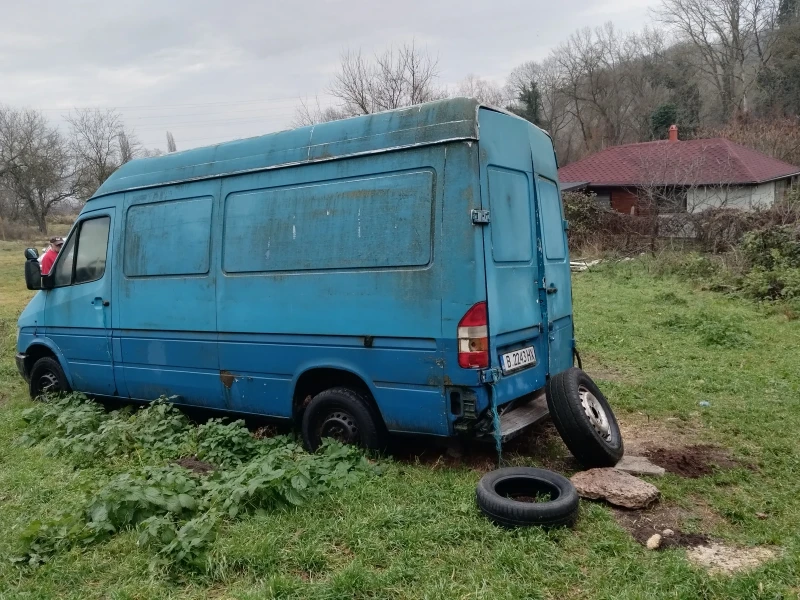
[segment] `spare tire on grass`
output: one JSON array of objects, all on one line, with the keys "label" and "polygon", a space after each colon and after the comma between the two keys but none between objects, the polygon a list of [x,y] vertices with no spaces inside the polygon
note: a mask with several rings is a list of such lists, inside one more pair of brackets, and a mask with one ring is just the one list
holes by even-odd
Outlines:
[{"label": "spare tire on grass", "polygon": [[488,473],[482,477],[477,486],[476,499],[480,509],[491,521],[506,527],[534,526],[549,527],[565,526],[573,523],[577,515],[579,497],[572,483],[566,478],[556,473],[542,469],[521,467],[499,469]]},{"label": "spare tire on grass", "polygon": [[556,427],[566,446],[579,462],[586,467],[613,467],[623,456],[624,448],[619,426],[606,398],[588,375],[579,368],[571,368],[552,377],[547,384],[546,396],[549,412]]}]

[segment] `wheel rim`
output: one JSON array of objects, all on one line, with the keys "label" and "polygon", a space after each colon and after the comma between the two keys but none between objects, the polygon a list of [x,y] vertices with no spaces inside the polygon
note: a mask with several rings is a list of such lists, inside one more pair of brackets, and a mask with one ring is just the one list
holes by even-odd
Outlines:
[{"label": "wheel rim", "polygon": [[59,383],[58,378],[52,371],[46,371],[41,374],[37,381],[38,388],[40,394],[46,394],[57,391],[59,388]]},{"label": "wheel rim", "polygon": [[344,444],[356,444],[360,441],[358,428],[354,418],[348,413],[341,411],[337,411],[327,415],[322,421],[320,428],[320,438],[332,438]]},{"label": "wheel rim", "polygon": [[583,386],[579,386],[579,394],[584,412],[590,424],[597,433],[602,438],[607,442],[611,442],[612,434],[609,420],[605,410],[593,393]]}]

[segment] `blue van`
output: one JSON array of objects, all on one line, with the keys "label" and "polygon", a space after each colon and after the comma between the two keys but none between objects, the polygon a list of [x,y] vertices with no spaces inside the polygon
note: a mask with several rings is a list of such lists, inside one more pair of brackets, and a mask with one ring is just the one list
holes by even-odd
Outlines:
[{"label": "blue van", "polygon": [[79,391],[90,395],[148,401],[165,395],[177,404],[291,420],[301,425],[306,445],[314,449],[325,435],[373,448],[381,446],[386,433],[481,436],[495,432],[497,416],[505,439],[548,414],[544,391],[549,378],[572,368],[574,347],[569,263],[554,149],[548,134],[524,120],[471,99],[457,98],[129,162],[117,170],[85,204],[49,275],[40,276],[35,250],[27,249],[26,280],[38,292],[19,318],[17,364],[34,397],[50,391]]}]

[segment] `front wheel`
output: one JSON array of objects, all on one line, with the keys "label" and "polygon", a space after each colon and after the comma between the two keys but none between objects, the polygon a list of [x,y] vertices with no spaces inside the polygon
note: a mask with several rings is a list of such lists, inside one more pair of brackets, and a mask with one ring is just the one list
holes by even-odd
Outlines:
[{"label": "front wheel", "polygon": [[571,368],[552,377],[547,384],[547,404],[554,423],[566,446],[580,463],[587,467],[613,467],[623,456],[624,448],[619,426],[608,402],[593,380],[580,368]]},{"label": "front wheel", "polygon": [[326,437],[334,439],[344,444],[359,446],[371,450],[379,450],[383,448],[385,435],[380,417],[362,394],[348,388],[339,387],[323,391],[314,397],[304,412],[302,422],[302,436],[305,447],[310,451],[315,451]]},{"label": "front wheel", "polygon": [[42,396],[51,394],[68,393],[71,391],[64,372],[58,361],[50,357],[43,357],[35,362],[30,374],[29,392],[32,399],[36,399]]}]

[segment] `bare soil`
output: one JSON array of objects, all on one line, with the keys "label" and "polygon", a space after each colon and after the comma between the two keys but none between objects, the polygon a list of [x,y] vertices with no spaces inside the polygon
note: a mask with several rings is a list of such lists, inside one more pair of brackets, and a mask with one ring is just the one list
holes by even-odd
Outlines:
[{"label": "bare soil", "polygon": [[175,464],[192,471],[196,473],[204,474],[209,473],[215,470],[214,465],[200,460],[195,457],[185,457],[175,462]]},{"label": "bare soil", "polygon": [[727,450],[713,445],[698,444],[679,448],[650,447],[644,454],[654,463],[664,468],[667,472],[687,478],[698,478],[712,474],[717,469],[730,469],[743,465],[738,461],[732,458]]},{"label": "bare soil", "polygon": [[[613,514],[618,523],[631,534],[636,541],[644,546],[649,538],[656,534],[662,534],[661,544],[658,550],[681,547],[692,547],[710,544],[710,539],[708,534],[685,532],[680,529],[681,522],[691,514],[683,509],[661,504],[648,509],[640,510],[633,510],[613,509]],[[664,530],[672,530],[672,535],[665,535]]]}]

